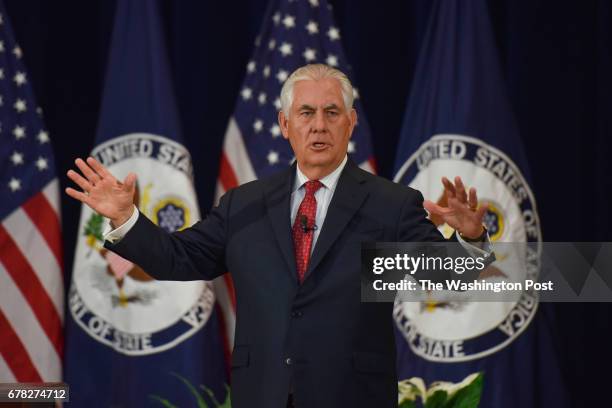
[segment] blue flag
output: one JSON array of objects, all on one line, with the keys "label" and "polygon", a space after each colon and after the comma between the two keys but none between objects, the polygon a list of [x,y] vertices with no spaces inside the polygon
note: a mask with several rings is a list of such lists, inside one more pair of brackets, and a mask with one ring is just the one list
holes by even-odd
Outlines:
[{"label": "blue flag", "polygon": [[[84,205],[82,209],[69,300],[65,378],[71,389],[71,403],[77,406],[129,407],[146,406],[197,406],[206,393],[201,386],[209,387],[220,401],[225,393],[226,372],[212,285],[207,282],[157,282],[138,266],[103,248],[103,234],[108,228],[107,221]],[[157,0],[126,0],[118,2],[96,144],[91,154],[107,167],[120,180],[132,171],[138,178],[135,202],[141,213],[169,232],[184,229],[199,220],[199,209],[192,183],[192,166],[189,152],[183,147]]]},{"label": "blue flag", "polygon": [[[527,164],[506,92],[485,1],[436,0],[432,7],[432,14],[421,51],[404,122],[396,163],[395,181],[418,188],[427,199],[446,206],[441,177],[461,176],[467,186],[477,188],[480,202],[490,203],[485,222],[492,242],[532,242],[536,248],[542,240],[535,199],[530,187]],[[396,303],[394,315],[397,326],[399,378],[422,377],[428,384],[434,381],[459,381],[478,370],[484,372],[484,389],[481,403],[483,407],[517,407],[564,406],[567,402],[550,331],[536,293],[526,290],[516,302],[450,302]],[[498,260],[487,279],[500,280],[513,277],[516,268],[504,261],[504,254],[496,252]],[[454,231],[433,215],[432,220],[447,237]],[[539,259],[537,253],[528,255],[528,267],[537,272]]]}]

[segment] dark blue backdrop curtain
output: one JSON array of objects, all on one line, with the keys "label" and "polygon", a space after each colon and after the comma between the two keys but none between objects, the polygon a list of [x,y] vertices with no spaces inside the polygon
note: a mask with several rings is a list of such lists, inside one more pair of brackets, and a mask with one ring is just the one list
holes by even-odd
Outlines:
[{"label": "dark blue backdrop curtain", "polygon": [[[492,0],[488,2],[509,94],[529,161],[545,241],[612,241],[610,206],[612,184],[612,6],[608,1]],[[70,168],[75,157],[87,154],[93,146],[114,11],[116,1],[100,0],[83,1],[7,0],[6,5],[36,93],[52,137],[59,174]],[[240,2],[205,2],[165,1],[164,17],[185,142],[193,156],[197,191],[204,213],[212,202],[223,135],[265,7],[266,0],[244,0]],[[373,134],[373,143],[380,173],[390,178],[396,147],[417,56],[429,12],[429,0],[393,1],[330,0],[357,83]],[[601,393],[586,390],[607,389],[606,376],[597,375],[612,368],[610,315],[612,304],[569,304],[553,306],[557,316],[556,333],[574,403],[577,407],[595,403]],[[65,199],[62,203],[66,258],[66,271],[70,271],[78,221],[78,203]]]}]

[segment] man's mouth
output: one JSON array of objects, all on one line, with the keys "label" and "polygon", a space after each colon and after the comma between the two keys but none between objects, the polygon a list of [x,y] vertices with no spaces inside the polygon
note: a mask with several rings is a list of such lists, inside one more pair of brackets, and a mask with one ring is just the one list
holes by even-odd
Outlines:
[{"label": "man's mouth", "polygon": [[328,144],[323,142],[313,142],[310,147],[314,150],[323,150],[328,147]]}]

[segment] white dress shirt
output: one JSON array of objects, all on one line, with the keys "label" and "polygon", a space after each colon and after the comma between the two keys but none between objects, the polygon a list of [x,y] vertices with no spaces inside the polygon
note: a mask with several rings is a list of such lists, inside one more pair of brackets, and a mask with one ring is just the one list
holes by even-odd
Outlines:
[{"label": "white dress shirt", "polygon": [[109,242],[114,243],[122,239],[136,223],[138,219],[139,215],[138,209],[134,204],[133,212],[131,216],[125,223],[118,227],[114,229],[109,225],[106,232],[103,234],[103,238]]},{"label": "white dress shirt", "polygon": [[[323,186],[315,192],[315,197],[317,204],[315,220],[315,227],[311,249],[311,253],[314,248],[324,222],[328,208],[336,188],[341,173],[347,162],[347,157],[346,155],[340,165],[330,174],[319,180]],[[296,169],[296,176],[290,199],[290,218],[291,226],[293,226],[300,205],[305,195],[305,189],[304,184],[310,180],[305,176],[297,164]]]}]

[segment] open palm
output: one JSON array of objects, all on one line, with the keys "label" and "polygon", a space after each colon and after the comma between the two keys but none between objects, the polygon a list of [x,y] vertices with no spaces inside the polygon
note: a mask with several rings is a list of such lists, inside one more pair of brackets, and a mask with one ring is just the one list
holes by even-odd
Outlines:
[{"label": "open palm", "polygon": [[424,206],[430,213],[438,215],[446,223],[455,230],[460,232],[464,237],[473,238],[480,236],[483,230],[483,219],[488,207],[487,203],[482,204],[479,208],[476,190],[471,187],[468,194],[460,177],[455,177],[455,184],[451,183],[445,176],[442,180],[447,198],[447,207],[443,207],[431,201],[427,200],[424,202]]},{"label": "open palm", "polygon": [[82,191],[79,191],[70,187],[65,190],[68,195],[80,201],[88,206],[98,213],[110,219],[114,226],[118,226],[127,221],[132,214],[133,209],[136,175],[130,172],[122,183],[114,177],[103,165],[93,158],[89,157],[86,162],[79,158],[75,160],[75,163],[83,175],[73,170],[69,170],[67,174],[69,178],[79,186]]}]

